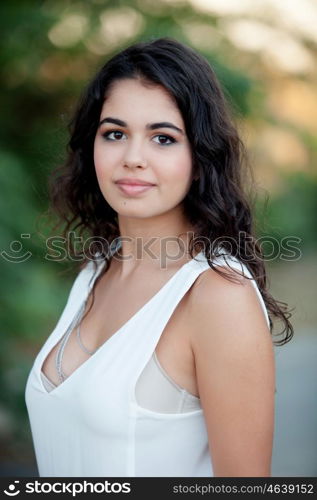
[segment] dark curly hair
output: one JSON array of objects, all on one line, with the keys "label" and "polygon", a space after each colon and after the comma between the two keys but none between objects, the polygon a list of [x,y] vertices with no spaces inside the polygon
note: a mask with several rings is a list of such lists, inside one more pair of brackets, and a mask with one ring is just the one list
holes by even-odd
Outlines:
[{"label": "dark curly hair", "polygon": [[[275,341],[275,345],[283,345],[292,338],[294,331],[289,319],[291,315],[286,303],[274,299],[267,290],[267,279],[262,251],[256,241],[253,224],[253,199],[245,193],[247,165],[244,148],[230,114],[226,100],[213,70],[206,59],[189,47],[168,37],[133,44],[110,59],[98,72],[86,89],[70,123],[70,137],[67,160],[64,165],[55,169],[49,180],[50,211],[60,217],[54,229],[65,223],[63,235],[69,235],[69,231],[79,230],[80,236],[84,234],[93,240],[89,248],[90,256],[84,257],[82,267],[86,265],[88,259],[93,261],[97,271],[97,256],[105,261],[105,266],[94,283],[92,291],[93,300],[95,286],[110,265],[110,254],[94,237],[99,236],[110,245],[119,237],[117,214],[103,197],[96,176],[93,157],[94,141],[104,100],[115,82],[123,78],[138,78],[146,84],[164,86],[180,110],[191,147],[193,171],[193,180],[188,193],[183,201],[183,206],[187,219],[195,229],[194,238],[191,238],[189,251],[192,258],[194,248],[203,246],[210,267],[228,279],[233,278],[213,264],[219,244],[229,254],[235,254],[247,267],[256,281],[269,313],[270,329],[273,336],[272,316],[282,321],[284,328],[278,335],[285,334],[280,341]],[[75,256],[76,249],[70,244],[70,257]]]}]

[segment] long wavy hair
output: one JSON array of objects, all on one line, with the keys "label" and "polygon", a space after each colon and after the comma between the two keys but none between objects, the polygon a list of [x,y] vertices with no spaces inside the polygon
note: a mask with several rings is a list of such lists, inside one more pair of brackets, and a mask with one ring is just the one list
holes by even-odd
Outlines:
[{"label": "long wavy hair", "polygon": [[[275,341],[275,345],[283,345],[292,338],[294,331],[289,319],[291,314],[286,303],[273,299],[267,288],[267,278],[262,251],[256,240],[253,218],[253,190],[246,194],[246,180],[252,177],[244,174],[249,170],[244,147],[238,133],[222,90],[213,69],[205,58],[189,47],[169,37],[134,44],[112,57],[97,73],[85,90],[69,125],[70,135],[67,158],[64,164],[53,171],[49,179],[50,211],[59,218],[54,230],[64,224],[63,237],[78,231],[80,236],[90,237],[89,256],[86,251],[78,252],[70,241],[69,249],[71,260],[78,260],[79,255],[83,255],[81,267],[85,266],[88,260],[93,261],[96,272],[100,258],[106,262],[92,287],[93,305],[95,286],[110,266],[111,244],[120,238],[117,215],[102,195],[96,176],[93,157],[94,141],[104,100],[115,82],[124,78],[137,78],[146,84],[163,86],[174,100],[183,118],[191,148],[193,171],[193,181],[182,205],[188,220],[195,229],[194,236],[190,241],[189,252],[192,259],[194,250],[202,247],[210,267],[227,279],[235,279],[213,263],[220,245],[230,255],[235,254],[247,267],[256,281],[269,313],[270,331],[273,336],[283,336],[281,340]],[[285,328],[279,333],[274,335],[272,318],[279,319]],[[100,245],[100,241],[106,241],[109,246]]]}]

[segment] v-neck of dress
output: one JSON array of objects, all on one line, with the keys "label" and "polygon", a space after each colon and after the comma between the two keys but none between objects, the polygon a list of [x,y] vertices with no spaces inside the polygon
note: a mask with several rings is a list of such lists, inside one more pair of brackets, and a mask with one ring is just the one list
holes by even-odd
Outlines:
[{"label": "v-neck of dress", "polygon": [[[197,253],[193,259],[191,259],[180,267],[156,293],[148,300],[118,329],[104,342],[97,349],[89,358],[82,363],[62,382],[50,391],[47,391],[43,383],[41,376],[43,365],[48,356],[57,345],[65,333],[71,325],[75,317],[78,317],[79,313],[87,301],[90,290],[88,289],[86,295],[82,301],[74,316],[71,318],[66,327],[59,335],[53,346],[50,346],[48,351],[44,349],[44,352],[40,359],[38,371],[38,376],[42,391],[49,395],[54,395],[63,390],[62,387],[71,383],[74,377],[76,378],[76,373],[79,372],[90,363],[110,344],[120,335],[120,333],[153,303],[155,299],[164,292],[171,282],[175,280],[183,270],[200,256],[204,253],[202,252]],[[94,278],[92,285],[104,267],[104,262],[102,264],[99,271]]]}]

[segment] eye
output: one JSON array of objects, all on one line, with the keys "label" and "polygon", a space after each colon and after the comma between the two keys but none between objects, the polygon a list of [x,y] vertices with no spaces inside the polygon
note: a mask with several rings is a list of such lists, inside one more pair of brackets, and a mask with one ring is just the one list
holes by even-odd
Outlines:
[{"label": "eye", "polygon": [[170,145],[176,142],[176,140],[172,137],[168,135],[161,134],[154,137],[159,139],[157,140],[159,141],[154,141],[161,145]]},{"label": "eye", "polygon": [[122,139],[123,134],[124,135],[122,131],[118,130],[111,130],[102,134],[103,137],[107,140],[117,142]]}]

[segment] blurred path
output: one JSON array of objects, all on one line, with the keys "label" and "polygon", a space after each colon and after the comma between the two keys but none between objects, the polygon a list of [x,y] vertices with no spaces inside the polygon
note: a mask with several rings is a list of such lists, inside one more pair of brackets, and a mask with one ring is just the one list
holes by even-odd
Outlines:
[{"label": "blurred path", "polygon": [[272,476],[289,476],[293,477],[300,476],[317,476],[317,329],[306,329],[296,330],[293,340],[288,344],[275,348],[276,358],[276,384],[277,388],[276,401],[275,436],[273,451]]}]

